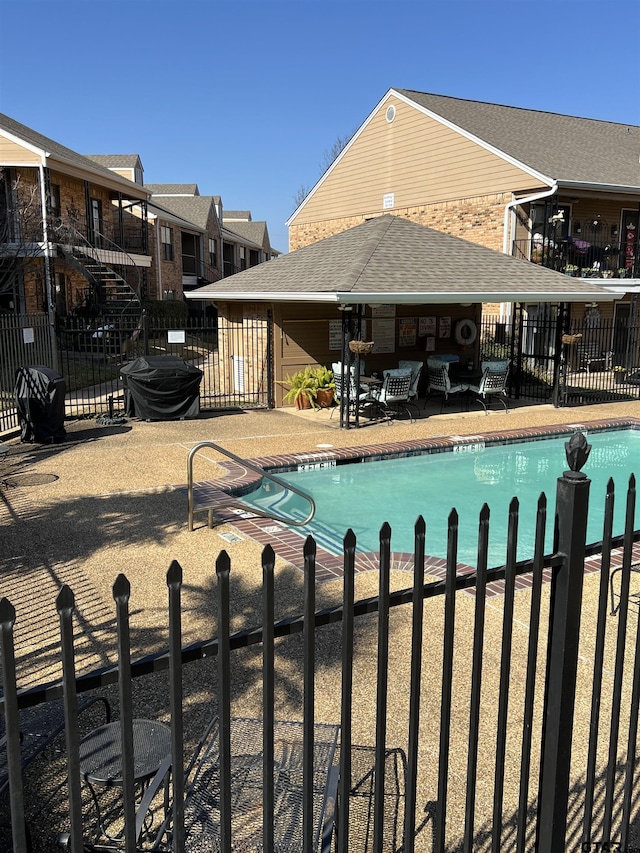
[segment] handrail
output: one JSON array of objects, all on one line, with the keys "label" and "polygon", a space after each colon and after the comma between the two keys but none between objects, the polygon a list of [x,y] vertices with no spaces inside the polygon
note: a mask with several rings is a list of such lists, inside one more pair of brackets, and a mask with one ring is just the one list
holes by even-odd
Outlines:
[{"label": "handrail", "polygon": [[[130,300],[140,302],[141,286],[142,282],[140,270],[132,256],[122,247],[102,233],[94,229],[93,233],[104,243],[108,243],[112,248],[94,245],[84,234],[80,228],[81,222],[69,215],[65,220],[62,220],[55,230],[57,238],[55,242],[62,246],[66,245],[63,241],[64,237],[77,238],[81,241],[78,247],[88,256],[101,263],[105,262],[101,256],[101,252],[108,264],[122,265],[117,256],[125,256],[130,263],[125,265],[135,271],[137,279],[137,287],[133,288],[125,278],[119,277],[131,291],[135,299]],[[73,254],[74,243],[72,241],[69,245]]]},{"label": "handrail", "polygon": [[283,522],[293,526],[303,526],[309,523],[315,514],[316,505],[312,496],[303,490],[296,487],[275,475],[267,472],[259,466],[240,457],[211,441],[202,441],[189,451],[187,463],[188,515],[189,531],[193,531],[193,516],[195,511],[200,511],[207,509],[209,518],[209,527],[213,528],[213,508],[203,508],[199,510],[195,510],[194,506],[193,483],[193,458],[203,447],[209,447],[276,484],[293,492],[310,503],[310,512],[303,521],[287,518],[280,515],[253,507],[249,509],[247,504],[231,497],[227,500],[216,504],[216,508],[233,507],[241,508],[257,516]]}]

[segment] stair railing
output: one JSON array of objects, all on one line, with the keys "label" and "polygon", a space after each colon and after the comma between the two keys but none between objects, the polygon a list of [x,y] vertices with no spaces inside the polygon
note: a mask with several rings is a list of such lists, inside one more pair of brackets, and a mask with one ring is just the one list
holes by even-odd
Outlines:
[{"label": "stair railing", "polygon": [[[133,258],[126,250],[95,229],[91,230],[100,246],[97,246],[88,239],[79,227],[81,223],[72,216],[68,216],[52,229],[52,233],[57,238],[53,241],[61,245],[64,251],[68,251],[75,256],[74,249],[80,249],[83,254],[106,266],[124,266],[131,267],[135,272],[137,279],[137,286],[133,288],[128,281],[114,271],[132,292],[139,303],[141,299],[141,277],[140,270]],[[65,238],[70,238],[69,242],[65,242]],[[107,247],[103,248],[106,243]]]},{"label": "stair railing", "polygon": [[[282,522],[292,526],[303,526],[309,523],[315,514],[316,506],[314,499],[310,494],[275,475],[269,473],[257,465],[236,455],[211,441],[203,441],[194,446],[188,455],[187,468],[188,508],[188,519],[189,531],[193,531],[193,516],[196,511],[208,511],[208,527],[213,528],[213,515],[215,509],[228,508],[240,508],[247,512],[260,517]],[[306,518],[302,520],[287,518],[276,513],[249,506],[244,502],[231,496],[225,500],[216,501],[215,506],[201,507],[196,508],[194,500],[193,467],[193,460],[199,451],[206,447],[211,448],[242,466],[254,472],[285,489],[290,491],[309,502],[310,510]]]}]

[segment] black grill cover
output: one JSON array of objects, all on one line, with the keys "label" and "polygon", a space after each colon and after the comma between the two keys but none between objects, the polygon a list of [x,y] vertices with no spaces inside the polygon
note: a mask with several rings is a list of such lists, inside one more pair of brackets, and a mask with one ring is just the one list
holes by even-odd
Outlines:
[{"label": "black grill cover", "polygon": [[145,356],[137,359],[121,367],[121,375],[125,391],[125,404],[126,414],[147,420],[166,420],[193,417],[199,414],[199,388],[203,373],[200,369],[178,357],[168,356]]},{"label": "black grill cover", "polygon": [[44,366],[20,367],[16,373],[15,396],[22,442],[57,443],[65,440],[66,432],[64,425],[66,385],[64,379],[56,371]]}]

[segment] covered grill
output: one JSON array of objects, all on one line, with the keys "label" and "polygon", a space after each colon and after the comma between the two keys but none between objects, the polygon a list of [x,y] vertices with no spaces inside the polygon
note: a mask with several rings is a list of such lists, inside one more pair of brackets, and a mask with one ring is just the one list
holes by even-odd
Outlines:
[{"label": "covered grill", "polygon": [[51,368],[40,366],[28,366],[17,369],[14,389],[22,442],[57,443],[65,440],[66,432],[64,425],[66,386],[64,378]]},{"label": "covered grill", "polygon": [[167,420],[188,418],[197,416],[200,412],[199,397],[199,388],[203,375],[202,371],[190,363],[178,357],[170,356],[143,356],[121,367],[121,372],[125,393],[125,414],[147,420]]}]

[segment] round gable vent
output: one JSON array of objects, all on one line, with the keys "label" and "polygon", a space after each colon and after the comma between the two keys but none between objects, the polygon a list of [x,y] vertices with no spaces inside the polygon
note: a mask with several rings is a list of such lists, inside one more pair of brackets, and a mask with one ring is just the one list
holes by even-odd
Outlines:
[{"label": "round gable vent", "polygon": [[388,123],[392,123],[396,115],[396,110],[395,106],[391,105],[386,109],[386,120]]}]

